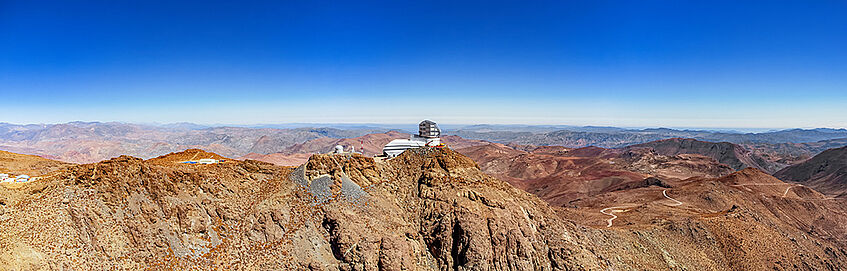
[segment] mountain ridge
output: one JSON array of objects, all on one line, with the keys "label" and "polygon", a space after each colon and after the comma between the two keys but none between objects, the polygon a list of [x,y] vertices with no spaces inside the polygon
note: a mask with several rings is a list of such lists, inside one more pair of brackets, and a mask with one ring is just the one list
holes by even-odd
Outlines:
[{"label": "mountain ridge", "polygon": [[847,197],[847,147],[841,147],[827,150],[801,163],[787,167],[774,174],[774,176],[782,180],[804,184],[830,196]]},{"label": "mountain ridge", "polygon": [[[36,269],[62,265],[66,268],[125,269],[230,269],[347,270],[370,267],[386,270],[447,270],[500,269],[504,270],[631,269],[643,270],[788,269],[799,266],[810,269],[837,269],[847,266],[843,241],[844,231],[827,225],[842,223],[844,218],[830,216],[844,208],[824,201],[805,201],[803,187],[783,198],[782,189],[734,187],[718,179],[676,181],[670,189],[652,185],[612,191],[581,203],[575,208],[556,208],[529,194],[481,172],[473,160],[448,149],[416,149],[382,162],[359,155],[313,155],[308,162],[294,169],[255,161],[234,161],[210,165],[193,165],[177,163],[193,152],[171,154],[147,161],[126,155],[93,164],[77,165],[58,171],[53,176],[12,189],[0,188],[0,267],[16,269]],[[735,174],[745,184],[754,184],[770,176],[750,168],[748,174]],[[612,221],[599,211],[610,206],[625,206]],[[682,202],[682,206],[666,203],[663,192]],[[808,212],[824,215],[817,221]],[[541,153],[557,153],[544,148]]]}]

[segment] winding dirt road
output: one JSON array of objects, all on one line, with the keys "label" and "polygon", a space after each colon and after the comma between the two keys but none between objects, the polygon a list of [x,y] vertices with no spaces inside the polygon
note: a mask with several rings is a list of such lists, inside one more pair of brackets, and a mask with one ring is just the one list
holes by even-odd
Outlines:
[{"label": "winding dirt road", "polygon": [[606,215],[608,215],[612,217],[607,220],[608,224],[607,227],[611,227],[613,224],[613,220],[617,218],[617,217],[618,216],[613,213],[620,212],[625,212],[629,210],[616,210],[614,209],[623,208],[628,208],[625,206],[618,206],[616,207],[610,207],[602,209],[600,212]]},{"label": "winding dirt road", "polygon": [[797,184],[790,186],[787,188],[786,189],[782,196],[783,198],[787,196],[787,194],[791,188],[799,186],[803,186],[800,184]]},{"label": "winding dirt road", "polygon": [[664,196],[664,197],[671,200],[675,202],[673,205],[669,205],[672,206],[678,206],[683,205],[683,202],[679,201],[668,196],[667,191],[667,189],[666,189],[662,192]]},{"label": "winding dirt road", "polygon": [[789,185],[784,192],[782,196],[783,198],[787,196],[787,194],[791,188],[800,186],[804,186],[802,184],[784,183],[752,183],[748,184],[743,184],[729,185],[734,187],[749,186],[774,186],[785,185]]},{"label": "winding dirt road", "polygon": [[[626,205],[610,207],[599,210],[603,214],[611,217],[607,220],[607,227],[611,227],[613,224],[613,220],[619,217],[614,213],[620,213],[629,211],[629,209],[634,208],[636,205],[629,204],[631,205]],[[664,197],[675,202],[668,206],[679,206],[684,203],[668,196],[666,188],[662,193]]]}]

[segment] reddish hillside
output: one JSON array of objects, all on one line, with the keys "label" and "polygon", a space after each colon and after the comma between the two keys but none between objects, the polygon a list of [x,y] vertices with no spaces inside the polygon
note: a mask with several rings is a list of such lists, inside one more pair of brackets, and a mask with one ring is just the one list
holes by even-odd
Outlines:
[{"label": "reddish hillside", "polygon": [[345,151],[349,151],[351,147],[355,147],[356,151],[361,151],[364,147],[364,156],[372,156],[382,154],[382,148],[392,140],[396,139],[409,138],[408,134],[395,131],[391,131],[384,133],[370,134],[353,138],[344,138],[340,139],[334,138],[320,138],[307,141],[303,143],[296,144],[279,153],[288,154],[305,154],[328,153],[334,150],[336,145],[340,145],[344,147]]},{"label": "reddish hillside", "polygon": [[483,171],[495,176],[536,195],[555,205],[568,205],[571,201],[612,191],[652,185],[657,182],[645,181],[648,177],[657,177],[661,180],[679,180],[695,177],[719,177],[732,173],[731,169],[707,157],[692,155],[665,156],[646,149],[625,150],[590,147],[571,149],[559,147],[508,146],[500,144],[493,143],[457,150],[477,161]]},{"label": "reddish hillside", "polygon": [[20,175],[39,176],[43,175],[72,166],[71,164],[52,160],[33,155],[26,155],[3,151],[0,151],[0,173],[4,173],[14,175]]},{"label": "reddish hillside", "polygon": [[490,142],[480,140],[466,139],[459,136],[451,135],[441,137],[441,141],[449,147],[453,149],[458,149],[487,144]]},{"label": "reddish hillside", "polygon": [[842,147],[825,151],[802,163],[785,168],[776,173],[775,176],[783,180],[793,182],[798,182],[813,188],[827,195],[843,197],[847,197],[847,147]]},{"label": "reddish hillside", "polygon": [[627,148],[651,148],[659,154],[670,156],[682,154],[696,154],[710,157],[737,170],[749,167],[760,169],[766,172],[775,172],[779,167],[779,165],[774,164],[763,158],[738,145],[732,143],[724,142],[715,143],[685,138],[675,138],[671,139],[661,140],[631,146]]},{"label": "reddish hillside", "polygon": [[226,160],[227,158],[212,152],[208,152],[200,149],[188,149],[184,151],[171,153],[154,158],[148,160],[154,163],[178,163],[188,161],[194,161],[202,159]]},{"label": "reddish hillside", "polygon": [[[799,266],[808,260],[806,252],[796,252],[814,246],[813,253],[840,253],[847,230],[843,226],[847,219],[843,214],[847,210],[842,201],[828,199],[808,188],[782,182],[759,170],[749,168],[721,178],[695,178],[675,183],[673,188],[664,188],[655,186],[609,192],[598,196],[574,202],[574,208],[565,209],[563,214],[575,220],[592,221],[599,227],[622,228],[632,231],[651,229],[666,229],[681,230],[678,235],[669,232],[657,235],[649,235],[651,239],[669,237],[669,241],[682,245],[689,236],[701,236],[700,249],[688,251],[691,261],[698,261],[696,255],[715,253],[725,255],[720,270],[800,270],[839,269],[831,267],[778,267],[783,263],[797,261]],[[810,241],[803,236],[832,242],[838,249],[818,247],[818,241]],[[674,244],[666,247],[667,251],[685,249]],[[610,242],[599,242],[596,247],[608,246]],[[692,226],[684,230],[679,229],[680,224]],[[652,268],[664,270],[674,268]]]},{"label": "reddish hillside", "polygon": [[[776,183],[765,174],[750,168],[725,179],[701,178],[673,182],[673,188],[650,180],[649,185],[614,190],[570,203],[570,208],[552,207],[538,198],[481,172],[474,161],[449,149],[423,148],[406,152],[391,160],[377,160],[359,155],[314,155],[306,164],[293,169],[255,161],[235,161],[209,166],[181,165],[123,156],[94,164],[75,165],[53,176],[8,189],[0,188],[0,270],[358,270],[373,267],[383,270],[842,270],[847,268],[847,219],[843,202],[816,197],[814,192],[792,187],[788,192],[749,189],[732,184]],[[560,156],[557,164],[580,163],[594,158]],[[160,158],[167,161],[185,158],[191,151]],[[506,150],[494,145],[493,152]]]}]

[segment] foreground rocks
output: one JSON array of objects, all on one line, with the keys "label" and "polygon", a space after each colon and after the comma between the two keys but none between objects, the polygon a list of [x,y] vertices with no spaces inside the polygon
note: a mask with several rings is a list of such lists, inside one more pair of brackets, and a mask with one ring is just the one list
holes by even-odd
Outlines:
[{"label": "foreground rocks", "polygon": [[[687,203],[680,208],[662,203],[661,187],[647,181],[644,187],[612,193],[640,193],[644,203],[621,215],[614,227],[605,228],[605,217],[591,207],[579,209],[554,208],[533,195],[482,173],[472,160],[448,149],[417,149],[385,162],[357,155],[314,155],[300,168],[282,167],[255,161],[232,161],[211,165],[177,164],[187,153],[146,160],[125,156],[94,164],[73,166],[45,179],[14,189],[0,188],[0,257],[0,269],[73,270],[203,269],[246,270],[671,270],[840,269],[847,265],[842,244],[822,236],[842,234],[834,228],[807,228],[807,220],[781,221],[786,214],[808,211],[831,216],[841,209],[800,201],[799,197],[813,192],[800,189],[788,198],[756,194],[770,191],[743,191],[732,187],[739,180],[694,180],[686,185],[692,193],[671,193]],[[786,209],[770,214],[766,205],[782,199],[774,206]],[[703,205],[717,212],[705,214]],[[827,217],[819,221],[836,223]]]}]

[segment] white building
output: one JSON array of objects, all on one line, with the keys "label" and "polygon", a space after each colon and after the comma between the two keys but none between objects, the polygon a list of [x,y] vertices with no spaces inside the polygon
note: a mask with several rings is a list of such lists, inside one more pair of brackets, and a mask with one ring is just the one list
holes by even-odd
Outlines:
[{"label": "white building", "polygon": [[198,164],[212,164],[217,163],[217,160],[208,158],[206,159],[202,159],[198,160]]},{"label": "white building", "polygon": [[387,144],[383,149],[383,154],[390,158],[398,156],[403,152],[408,149],[426,147],[435,147],[441,145],[440,136],[441,131],[440,130],[435,122],[428,120],[424,120],[419,125],[419,135],[411,135],[410,139],[396,139]]}]

